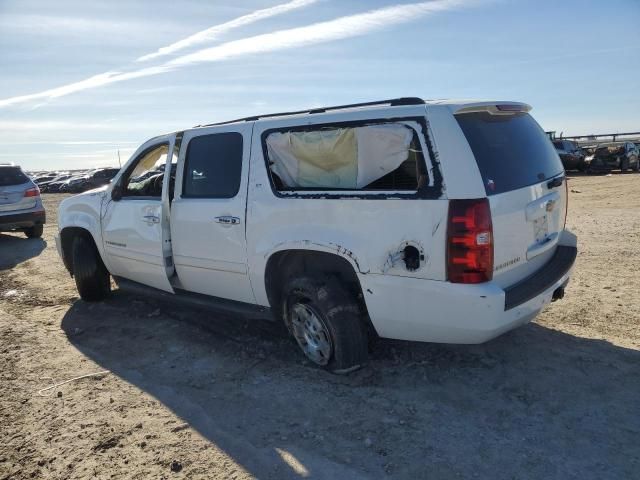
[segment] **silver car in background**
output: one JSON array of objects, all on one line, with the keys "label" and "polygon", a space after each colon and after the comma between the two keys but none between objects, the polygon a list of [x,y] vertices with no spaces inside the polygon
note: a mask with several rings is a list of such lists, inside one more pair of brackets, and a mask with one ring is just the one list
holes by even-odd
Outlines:
[{"label": "silver car in background", "polygon": [[0,164],[0,232],[7,231],[23,231],[28,238],[38,238],[42,236],[43,226],[46,222],[46,214],[42,203],[38,186],[17,166],[10,164]]}]

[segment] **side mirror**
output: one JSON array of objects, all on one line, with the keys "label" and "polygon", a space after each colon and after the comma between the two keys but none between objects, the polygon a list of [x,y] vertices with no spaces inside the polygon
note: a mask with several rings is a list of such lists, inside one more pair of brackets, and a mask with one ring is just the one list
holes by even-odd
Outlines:
[{"label": "side mirror", "polygon": [[123,194],[121,185],[119,184],[115,184],[111,192],[111,194],[112,200],[117,201],[121,199]]}]

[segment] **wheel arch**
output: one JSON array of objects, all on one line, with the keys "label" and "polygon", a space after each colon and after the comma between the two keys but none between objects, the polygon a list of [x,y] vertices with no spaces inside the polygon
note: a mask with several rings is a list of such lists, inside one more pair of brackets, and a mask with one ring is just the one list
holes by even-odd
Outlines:
[{"label": "wheel arch", "polygon": [[331,275],[336,276],[347,285],[348,290],[359,300],[365,312],[366,308],[359,279],[355,265],[342,255],[317,249],[300,249],[293,248],[279,250],[272,253],[267,260],[264,273],[264,285],[269,303],[276,317],[281,318],[282,314],[280,302],[283,292],[284,285],[287,279],[297,275]]},{"label": "wheel arch", "polygon": [[70,226],[63,228],[60,232],[60,243],[63,263],[68,271],[73,277],[73,258],[72,251],[74,239],[78,237],[83,237],[93,243],[99,255],[101,255],[100,250],[96,241],[90,231],[83,227]]}]

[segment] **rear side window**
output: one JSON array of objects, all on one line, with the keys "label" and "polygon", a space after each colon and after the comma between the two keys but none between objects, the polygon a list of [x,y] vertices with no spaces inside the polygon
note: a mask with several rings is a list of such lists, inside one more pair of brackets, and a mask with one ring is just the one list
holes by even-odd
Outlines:
[{"label": "rear side window", "polygon": [[380,122],[346,126],[338,125],[320,125],[272,131],[263,137],[271,177],[276,190],[283,192],[353,190],[376,191],[415,191],[427,183],[427,178],[423,150],[413,122]]},{"label": "rear side window", "polygon": [[493,115],[487,112],[476,112],[456,115],[457,120],[471,148],[483,179],[487,195],[503,193],[539,183],[563,172],[563,166],[553,145],[540,127],[529,114],[521,113],[506,115]]},{"label": "rear side window", "polygon": [[235,132],[220,133],[195,137],[188,144],[185,164],[182,196],[194,198],[233,198],[238,192],[240,187],[243,149],[243,141],[242,134]]},{"label": "rear side window", "polygon": [[23,184],[29,181],[28,177],[21,171],[19,167],[0,167],[0,186],[10,186]]}]

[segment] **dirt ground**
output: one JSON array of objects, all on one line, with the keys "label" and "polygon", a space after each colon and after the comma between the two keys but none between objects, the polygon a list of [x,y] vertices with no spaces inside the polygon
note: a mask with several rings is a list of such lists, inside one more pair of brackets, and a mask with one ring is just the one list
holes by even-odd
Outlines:
[{"label": "dirt ground", "polygon": [[[565,299],[548,307],[534,322],[481,346],[458,346],[382,341],[373,353],[369,367],[348,376],[333,376],[310,366],[278,324],[212,316],[196,310],[175,309],[117,291],[105,302],[91,305],[79,300],[73,283],[55,252],[56,210],[62,196],[44,195],[49,220],[43,240],[29,240],[20,235],[0,234],[0,478],[177,478],[287,479],[292,478],[355,479],[359,478],[436,479],[464,478],[519,479],[639,478],[640,469],[640,174],[607,176],[570,178],[569,228],[578,235],[580,254]],[[39,393],[50,384],[106,370],[102,375],[85,378]]]}]

